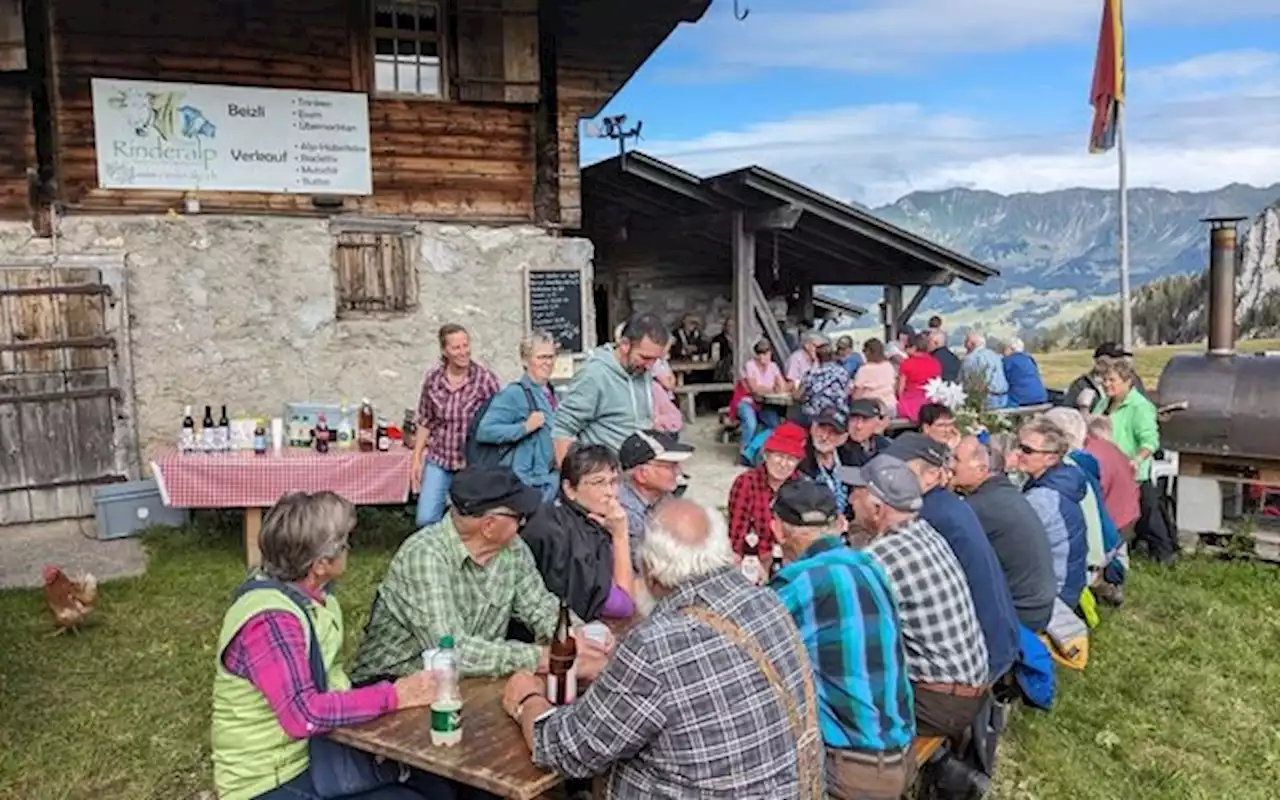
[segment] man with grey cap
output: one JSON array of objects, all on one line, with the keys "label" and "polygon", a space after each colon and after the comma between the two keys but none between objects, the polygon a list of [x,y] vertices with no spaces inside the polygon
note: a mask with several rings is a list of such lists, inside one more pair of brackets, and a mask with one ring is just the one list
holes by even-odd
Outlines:
[{"label": "man with grey cap", "polygon": [[983,531],[982,525],[972,508],[947,488],[953,463],[952,453],[949,447],[920,433],[907,432],[900,435],[887,450],[887,454],[902,460],[917,477],[923,497],[920,516],[947,541],[964,572],[977,615],[981,625],[988,653],[989,678],[994,681],[1013,665],[1019,654],[1018,619],[1009,589],[998,559]]},{"label": "man with grey cap", "polygon": [[915,713],[920,736],[958,736],[964,732],[982,707],[988,679],[988,653],[964,572],[948,544],[919,514],[923,501],[917,477],[903,461],[888,455],[879,455],[861,468],[842,468],[842,478],[851,488],[851,505],[855,514],[854,525],[873,537],[864,550],[884,569],[898,602],[909,677],[915,693]]}]

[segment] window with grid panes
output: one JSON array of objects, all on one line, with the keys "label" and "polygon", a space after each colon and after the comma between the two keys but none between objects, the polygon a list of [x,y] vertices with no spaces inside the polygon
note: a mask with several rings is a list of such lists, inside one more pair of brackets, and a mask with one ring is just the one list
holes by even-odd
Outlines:
[{"label": "window with grid panes", "polygon": [[380,94],[432,98],[444,97],[444,36],[443,3],[438,0],[373,0],[374,82],[376,92]]}]

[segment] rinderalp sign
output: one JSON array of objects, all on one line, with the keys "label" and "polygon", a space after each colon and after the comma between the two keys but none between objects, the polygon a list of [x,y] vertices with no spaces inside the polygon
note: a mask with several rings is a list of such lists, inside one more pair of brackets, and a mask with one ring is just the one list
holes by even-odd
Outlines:
[{"label": "rinderalp sign", "polygon": [[355,93],[281,90],[212,85],[92,79],[92,95],[99,184],[101,188],[233,191],[307,194],[370,195],[372,179],[367,95]]}]

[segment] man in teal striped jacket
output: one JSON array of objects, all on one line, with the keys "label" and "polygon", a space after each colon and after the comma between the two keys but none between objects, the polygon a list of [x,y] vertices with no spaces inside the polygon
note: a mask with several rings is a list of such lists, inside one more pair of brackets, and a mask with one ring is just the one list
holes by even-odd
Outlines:
[{"label": "man in teal striped jacket", "polygon": [[810,481],[792,481],[781,486],[773,503],[773,533],[786,562],[771,584],[795,621],[814,669],[821,732],[826,746],[827,795],[836,800],[896,800],[903,794],[908,777],[907,754],[915,732],[915,715],[896,603],[886,575],[872,557],[847,547],[840,534],[845,525],[829,487]]}]

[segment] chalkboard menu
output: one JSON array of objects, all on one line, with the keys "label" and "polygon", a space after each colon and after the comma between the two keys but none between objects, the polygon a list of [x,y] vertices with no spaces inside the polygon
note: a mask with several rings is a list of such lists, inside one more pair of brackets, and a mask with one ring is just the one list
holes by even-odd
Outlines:
[{"label": "chalkboard menu", "polygon": [[530,270],[527,274],[527,294],[530,328],[534,330],[544,330],[555,338],[562,352],[580,352],[584,350],[583,326],[584,322],[582,272],[578,270]]}]

